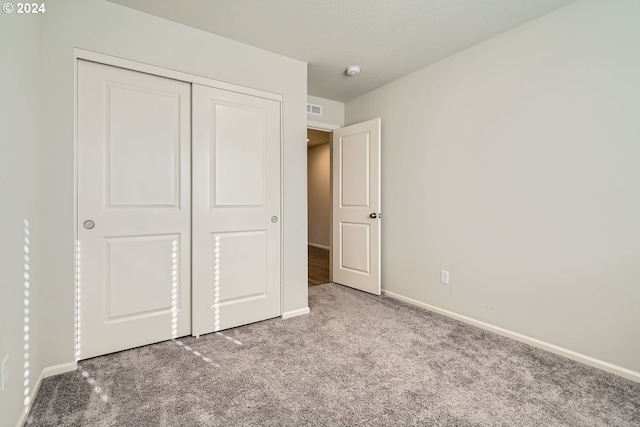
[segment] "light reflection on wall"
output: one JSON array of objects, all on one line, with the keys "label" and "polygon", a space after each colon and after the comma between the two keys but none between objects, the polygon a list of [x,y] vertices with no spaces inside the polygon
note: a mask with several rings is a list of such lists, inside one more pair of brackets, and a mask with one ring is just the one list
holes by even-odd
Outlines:
[{"label": "light reflection on wall", "polygon": [[24,221],[24,329],[24,398],[25,414],[28,414],[30,402],[30,381],[29,356],[30,344],[29,346],[30,304],[30,226],[29,222],[26,218]]},{"label": "light reflection on wall", "polygon": [[178,335],[178,267],[178,244],[177,240],[173,240],[172,245],[172,291],[171,299],[172,303],[172,307],[171,336],[174,340]]},{"label": "light reflection on wall", "polygon": [[75,334],[75,359],[76,363],[80,360],[81,352],[81,330],[80,326],[81,302],[81,245],[79,239],[76,242],[76,273],[75,277],[76,281],[75,286]]},{"label": "light reflection on wall", "polygon": [[214,254],[214,302],[213,306],[214,310],[214,331],[220,331],[220,237],[215,235]]}]

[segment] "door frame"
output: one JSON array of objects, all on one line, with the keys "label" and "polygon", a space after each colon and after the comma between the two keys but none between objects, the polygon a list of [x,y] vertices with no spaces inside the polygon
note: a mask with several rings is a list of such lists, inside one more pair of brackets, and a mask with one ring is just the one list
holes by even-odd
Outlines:
[{"label": "door frame", "polygon": [[280,176],[281,180],[280,189],[280,210],[281,214],[280,241],[281,268],[280,285],[281,294],[280,303],[280,311],[282,316],[284,308],[284,226],[286,219],[284,213],[284,193],[283,189],[284,177],[284,134],[282,130],[283,114],[283,96],[278,94],[195,75],[179,71],[87,50],[74,47],[73,72],[74,107],[73,150],[73,213],[74,229],[73,234],[74,252],[74,361],[78,363],[81,336],[79,319],[80,303],[80,297],[79,292],[81,280],[80,271],[80,254],[81,250],[78,235],[79,218],[78,213],[78,73],[78,60],[84,60],[180,81],[192,84],[198,84],[273,100],[280,102],[281,129],[280,136]]},{"label": "door frame", "polygon": [[[329,281],[333,282],[332,254],[334,249],[333,246],[333,145],[330,140],[329,144],[330,152],[329,181],[331,206],[330,219],[330,228],[329,232],[330,236],[329,249],[330,247],[329,262]],[[323,131],[331,133],[335,130],[345,126],[307,120],[307,129]],[[307,206],[308,208],[308,201]]]}]

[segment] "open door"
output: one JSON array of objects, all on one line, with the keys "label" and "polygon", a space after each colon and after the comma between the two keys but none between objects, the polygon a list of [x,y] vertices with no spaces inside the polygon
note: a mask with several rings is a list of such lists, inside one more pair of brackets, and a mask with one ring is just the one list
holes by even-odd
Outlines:
[{"label": "open door", "polygon": [[377,295],[381,294],[381,263],[380,172],[381,118],[334,130],[332,140],[332,185],[333,209],[332,232],[332,273],[334,282]]}]

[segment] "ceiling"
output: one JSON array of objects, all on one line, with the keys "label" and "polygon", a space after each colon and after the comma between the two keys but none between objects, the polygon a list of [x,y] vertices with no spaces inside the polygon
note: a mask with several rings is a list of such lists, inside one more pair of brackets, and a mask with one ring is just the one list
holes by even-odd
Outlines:
[{"label": "ceiling", "polygon": [[[338,101],[345,102],[470,46],[474,45],[574,1],[570,0],[179,0],[109,0],[119,4],[293,58],[308,63],[308,94]],[[361,65],[362,73],[349,78],[344,71],[348,65]]]}]

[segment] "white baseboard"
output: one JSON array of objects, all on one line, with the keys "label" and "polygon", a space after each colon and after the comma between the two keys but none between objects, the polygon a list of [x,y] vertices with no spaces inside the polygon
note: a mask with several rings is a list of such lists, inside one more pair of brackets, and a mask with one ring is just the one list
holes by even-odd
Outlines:
[{"label": "white baseboard", "polygon": [[[29,410],[33,404],[35,397],[37,394],[41,385],[42,381],[44,378],[44,369],[40,374],[34,386],[29,395],[30,399],[30,403]],[[25,427],[25,422],[27,418],[27,413],[23,410],[22,410],[18,419],[16,427]]]},{"label": "white baseboard", "polygon": [[633,371],[571,350],[549,343],[503,328],[443,309],[389,291],[383,290],[383,294],[389,297],[403,301],[408,303],[466,323],[533,346],[570,359],[614,374],[636,382],[640,382],[640,372]]},{"label": "white baseboard", "polygon": [[281,318],[283,319],[287,319],[303,315],[309,314],[310,312],[309,306],[304,308],[295,310],[282,313]]},{"label": "white baseboard", "polygon": [[46,378],[51,376],[60,374],[73,371],[77,368],[77,362],[71,362],[69,363],[61,364],[48,367],[43,369],[43,377]]},{"label": "white baseboard", "polygon": [[308,243],[308,247],[309,246],[322,249],[329,250],[330,250],[330,247],[328,246],[312,243]]},{"label": "white baseboard", "polygon": [[[76,369],[76,362],[62,364],[49,367],[45,367],[40,373],[36,382],[30,394],[30,401],[32,405],[39,390],[43,380],[45,378],[55,375],[72,371]],[[17,427],[23,427],[25,424],[27,414],[23,411],[22,411],[17,423]]]}]

